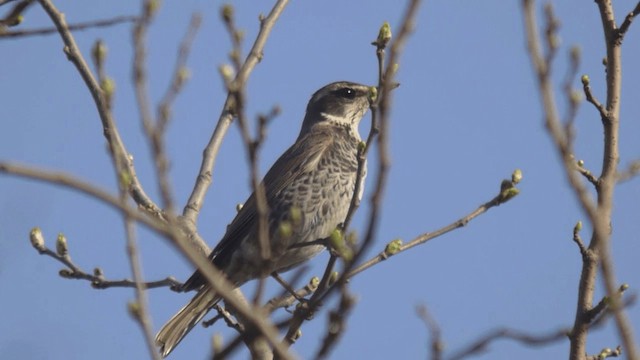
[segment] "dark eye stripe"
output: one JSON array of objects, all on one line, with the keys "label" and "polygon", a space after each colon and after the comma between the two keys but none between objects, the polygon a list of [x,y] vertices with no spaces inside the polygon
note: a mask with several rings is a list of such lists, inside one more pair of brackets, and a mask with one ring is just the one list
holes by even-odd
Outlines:
[{"label": "dark eye stripe", "polygon": [[334,94],[338,97],[349,99],[354,99],[356,96],[356,92],[354,89],[350,88],[342,88],[337,90],[336,91],[335,89]]}]

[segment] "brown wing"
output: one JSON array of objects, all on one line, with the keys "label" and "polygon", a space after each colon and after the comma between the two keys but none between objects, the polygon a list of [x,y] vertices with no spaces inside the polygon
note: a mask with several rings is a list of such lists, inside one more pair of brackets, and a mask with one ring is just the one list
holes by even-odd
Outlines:
[{"label": "brown wing", "polygon": [[[295,179],[305,173],[315,169],[321,156],[331,145],[334,139],[329,129],[318,127],[297,140],[287,151],[277,159],[263,179],[267,200],[271,207],[275,207],[274,200],[277,194],[287,187]],[[239,246],[241,241],[256,231],[257,223],[257,214],[255,200],[255,194],[252,193],[227,229],[226,233],[210,254],[209,258],[218,268],[223,269],[233,253]],[[183,284],[182,291],[188,291],[199,288],[206,282],[200,273],[198,270]]]}]

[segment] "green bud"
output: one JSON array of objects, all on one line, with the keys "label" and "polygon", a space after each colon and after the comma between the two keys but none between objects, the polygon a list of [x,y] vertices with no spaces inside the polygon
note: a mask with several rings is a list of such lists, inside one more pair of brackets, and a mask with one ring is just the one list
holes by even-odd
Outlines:
[{"label": "green bud", "polygon": [[391,29],[389,23],[385,21],[379,30],[378,36],[376,42],[378,47],[385,48],[387,44],[388,44],[392,37],[392,34]]},{"label": "green bud", "polygon": [[38,227],[34,227],[30,232],[30,240],[31,244],[36,250],[40,252],[45,250],[45,242],[40,228]]},{"label": "green bud", "polygon": [[228,4],[224,4],[222,7],[221,12],[222,19],[227,23],[231,22],[233,18],[234,14],[234,9],[232,5]]},{"label": "green bud", "polygon": [[64,257],[68,255],[68,247],[67,240],[63,233],[59,233],[57,238],[56,241],[56,252],[59,256]]},{"label": "green bud", "polygon": [[376,101],[378,96],[378,91],[377,87],[373,86],[370,86],[369,89],[368,97],[370,102],[372,102],[372,103]]},{"label": "green bud", "polygon": [[404,242],[400,239],[394,239],[386,245],[384,252],[385,255],[390,256],[397,254],[401,249]]},{"label": "green bud", "polygon": [[190,70],[186,67],[181,67],[178,72],[177,77],[178,81],[180,84],[184,84],[191,76],[191,74]]},{"label": "green bud", "polygon": [[604,359],[608,357],[608,356],[612,354],[612,349],[608,348],[604,348],[598,355],[598,356],[600,359]]},{"label": "green bud", "polygon": [[124,188],[128,188],[132,182],[132,178],[129,172],[125,170],[124,170],[119,173],[121,187],[122,185]]},{"label": "green bud", "polygon": [[521,170],[520,169],[516,169],[512,174],[512,180],[511,180],[513,184],[517,184],[522,180],[523,176],[523,174]]},{"label": "green bud", "polygon": [[313,276],[309,282],[309,286],[313,289],[315,289],[319,286],[320,282],[320,278],[316,276]]},{"label": "green bud", "polygon": [[64,278],[71,278],[72,274],[73,274],[71,270],[64,268],[66,269],[63,269],[59,270],[59,276],[63,277]]},{"label": "green bud", "polygon": [[359,152],[363,152],[366,148],[366,142],[364,141],[360,141],[358,144],[358,150]]},{"label": "green bud", "polygon": [[238,212],[243,208],[243,204],[242,203],[238,203],[235,208],[236,210],[236,212]]},{"label": "green bud", "polygon": [[391,70],[393,74],[397,73],[397,72],[399,69],[399,65],[398,63],[394,63],[392,66]]},{"label": "green bud", "polygon": [[109,98],[114,94],[116,85],[115,86],[115,81],[111,78],[110,77],[106,77],[101,81],[100,86],[106,97]]},{"label": "green bud", "polygon": [[511,181],[507,180],[503,180],[501,184],[501,190],[500,195],[502,199],[500,201],[505,202],[518,195],[519,194],[519,190],[515,187]]},{"label": "green bud", "polygon": [[130,315],[131,316],[135,319],[140,319],[141,313],[141,308],[139,303],[134,301],[132,301],[127,303],[127,309]]},{"label": "green bud", "polygon": [[219,333],[215,333],[212,338],[212,347],[215,355],[221,352],[223,348],[223,339],[221,334]]},{"label": "green bud", "polygon": [[160,0],[151,0],[147,3],[146,4],[146,10],[149,16],[154,16],[157,11],[160,7],[161,3]]},{"label": "green bud", "polygon": [[6,19],[10,21],[5,24],[10,27],[19,25],[20,24],[24,21],[24,16],[22,14],[13,17],[9,19]]},{"label": "green bud", "polygon": [[583,227],[582,221],[578,221],[574,227],[574,232],[576,232],[576,233],[581,231],[582,229],[582,225]]},{"label": "green bud", "polygon": [[281,221],[279,225],[278,230],[278,234],[281,238],[286,239],[290,238],[292,235],[293,230],[292,229],[291,223],[288,221]]},{"label": "green bud", "polygon": [[294,340],[298,340],[302,335],[302,333],[301,329],[298,329],[294,335],[293,338]]},{"label": "green bud", "polygon": [[571,91],[570,98],[571,102],[574,106],[579,104],[583,99],[583,93],[580,91],[574,89],[574,90]]},{"label": "green bud", "polygon": [[619,289],[620,292],[624,292],[625,291],[629,288],[629,284],[625,283],[621,285]]},{"label": "green bud", "polygon": [[330,236],[330,241],[331,247],[337,254],[339,256],[345,260],[350,261],[353,257],[353,251],[345,242],[345,238],[341,230],[336,228]]},{"label": "green bud", "polygon": [[234,75],[234,71],[232,67],[230,65],[226,64],[221,64],[218,69],[226,84],[232,83]]},{"label": "green bud", "polygon": [[339,273],[337,271],[333,271],[335,272],[332,272],[329,278],[328,285],[330,286],[334,284],[338,279],[339,277]]},{"label": "green bud", "polygon": [[93,275],[96,277],[102,277],[104,274],[101,268],[97,267],[93,269]]},{"label": "green bud", "polygon": [[92,49],[92,56],[96,64],[102,63],[105,59],[107,55],[108,51],[107,47],[101,39],[98,39],[94,44],[93,48]]},{"label": "green bud", "polygon": [[585,74],[581,76],[581,81],[584,86],[585,86],[589,85],[590,81],[590,80],[589,76]]},{"label": "green bud", "polygon": [[584,160],[578,160],[577,162],[577,166],[582,167],[583,167],[585,163]]},{"label": "green bud", "polygon": [[343,247],[344,247],[344,243],[342,231],[340,229],[336,228],[337,229],[334,229],[330,236],[330,242],[331,246],[334,250],[338,250]]}]

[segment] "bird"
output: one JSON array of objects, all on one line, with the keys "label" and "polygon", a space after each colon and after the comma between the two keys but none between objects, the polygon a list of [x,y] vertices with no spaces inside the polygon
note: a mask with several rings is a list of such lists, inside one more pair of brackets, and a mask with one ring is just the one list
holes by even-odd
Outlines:
[{"label": "bird", "polygon": [[[366,172],[366,161],[360,164],[358,160],[358,149],[362,141],[357,127],[368,110],[375,94],[372,87],[345,81],[339,81],[328,84],[316,91],[309,100],[299,134],[295,142],[275,162],[265,175],[261,183],[264,189],[269,210],[267,218],[270,259],[263,259],[258,232],[259,217],[256,202],[256,194],[252,193],[228,226],[225,234],[209,255],[209,259],[236,288],[251,280],[286,271],[303,263],[320,253],[325,247],[319,240],[328,238],[335,229],[345,221],[353,196],[362,197]],[[162,356],[166,357],[220,299],[210,287],[200,272],[196,271],[181,287],[182,291],[197,290],[197,294],[164,325],[158,333],[155,340]],[[360,182],[358,194],[354,194],[359,178]],[[359,165],[362,170],[362,176],[358,177]]]}]

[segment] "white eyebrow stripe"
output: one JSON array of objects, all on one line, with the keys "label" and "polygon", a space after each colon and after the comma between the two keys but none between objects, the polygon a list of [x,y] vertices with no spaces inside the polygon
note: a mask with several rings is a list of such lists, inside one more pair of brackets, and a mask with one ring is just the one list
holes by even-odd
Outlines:
[{"label": "white eyebrow stripe", "polygon": [[324,112],[320,112],[321,116],[322,116],[328,120],[339,123],[347,123],[346,119],[342,117],[330,114]]}]

